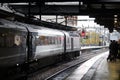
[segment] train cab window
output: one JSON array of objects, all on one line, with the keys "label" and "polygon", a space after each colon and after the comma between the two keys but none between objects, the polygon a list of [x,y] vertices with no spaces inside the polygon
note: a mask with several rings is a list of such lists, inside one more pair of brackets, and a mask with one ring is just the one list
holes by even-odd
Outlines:
[{"label": "train cab window", "polygon": [[14,36],[10,34],[6,33],[1,33],[0,36],[0,47],[12,47],[14,42]]},{"label": "train cab window", "polygon": [[5,41],[4,34],[0,34],[0,47],[4,47],[5,45]]},{"label": "train cab window", "polygon": [[21,36],[15,35],[13,34],[15,33],[9,32],[7,33],[0,33],[0,47],[11,47],[20,46],[21,44]]},{"label": "train cab window", "polygon": [[22,41],[21,40],[21,36],[17,35],[15,35],[14,38],[14,45],[19,46],[21,45]]}]

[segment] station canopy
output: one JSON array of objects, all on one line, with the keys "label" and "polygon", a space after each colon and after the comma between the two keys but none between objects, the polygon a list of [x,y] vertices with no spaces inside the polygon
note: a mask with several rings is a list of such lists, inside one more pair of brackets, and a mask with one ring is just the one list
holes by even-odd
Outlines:
[{"label": "station canopy", "polygon": [[93,17],[97,19],[95,20],[98,24],[103,25],[111,31],[112,31],[114,27],[115,29],[119,30],[120,28],[120,0],[0,0],[1,3],[9,3],[9,6],[16,11],[17,11],[26,15],[31,15],[29,16],[34,15],[61,15],[63,16],[70,15],[68,16],[73,15],[90,15],[88,16]]}]

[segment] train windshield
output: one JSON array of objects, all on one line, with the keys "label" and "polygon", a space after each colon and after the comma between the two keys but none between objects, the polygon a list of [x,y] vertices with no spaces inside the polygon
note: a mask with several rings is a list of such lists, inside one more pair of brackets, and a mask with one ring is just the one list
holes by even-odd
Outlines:
[{"label": "train windshield", "polygon": [[17,47],[21,45],[21,43],[23,43],[25,41],[22,42],[22,37],[15,32],[8,29],[0,29],[0,46],[1,48],[8,47]]}]

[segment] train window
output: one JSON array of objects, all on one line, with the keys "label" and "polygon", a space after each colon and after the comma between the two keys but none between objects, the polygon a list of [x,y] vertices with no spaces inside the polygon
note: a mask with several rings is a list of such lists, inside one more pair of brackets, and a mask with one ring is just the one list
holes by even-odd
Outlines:
[{"label": "train window", "polygon": [[61,40],[59,36],[58,38],[58,44],[60,44],[60,40]]},{"label": "train window", "polygon": [[54,44],[54,37],[52,37],[52,44]]},{"label": "train window", "polygon": [[4,47],[4,42],[5,44],[4,40],[5,42],[4,34],[1,33],[0,36],[0,47]]},{"label": "train window", "polygon": [[58,44],[61,44],[61,40],[62,38],[60,36],[60,43]]},{"label": "train window", "polygon": [[36,46],[39,44],[39,36],[36,36],[35,38],[35,42],[34,42]]},{"label": "train window", "polygon": [[43,36],[39,36],[39,45],[44,45],[44,41],[45,37]]},{"label": "train window", "polygon": [[60,44],[58,42],[58,37],[56,37],[56,44]]},{"label": "train window", "polygon": [[52,37],[49,37],[49,44],[52,44]]},{"label": "train window", "polygon": [[40,37],[36,36],[35,44],[38,45],[49,45],[50,43],[49,39],[51,38],[47,36],[38,36]]},{"label": "train window", "polygon": [[22,36],[21,37],[21,44],[23,48],[26,48],[26,38],[28,38],[24,35]]},{"label": "train window", "polygon": [[38,36],[40,37],[36,36],[35,44],[38,45],[47,45],[60,44],[61,42],[61,37],[57,37],[49,36]]},{"label": "train window", "polygon": [[14,43],[15,43],[14,40],[14,35],[12,34],[8,34],[7,36],[6,34],[6,38],[7,44],[6,42],[7,45],[5,46],[9,47],[13,47]]},{"label": "train window", "polygon": [[54,37],[54,44],[56,44],[56,37]]},{"label": "train window", "polygon": [[48,37],[46,35],[44,42],[45,45],[48,45]]},{"label": "train window", "polygon": [[57,35],[55,38],[55,44],[57,44]]},{"label": "train window", "polygon": [[49,44],[52,44],[52,37],[49,37]]},{"label": "train window", "polygon": [[17,47],[18,46],[21,44],[21,36],[17,35],[15,35],[14,39],[14,43]]},{"label": "train window", "polygon": [[15,33],[9,32],[7,33],[0,33],[0,47],[11,47],[20,46],[21,44],[21,36],[15,35],[13,34]]},{"label": "train window", "polygon": [[49,36],[47,36],[47,45],[51,44],[50,43],[49,40]]},{"label": "train window", "polygon": [[56,37],[56,43],[59,44],[58,41],[58,37]]}]

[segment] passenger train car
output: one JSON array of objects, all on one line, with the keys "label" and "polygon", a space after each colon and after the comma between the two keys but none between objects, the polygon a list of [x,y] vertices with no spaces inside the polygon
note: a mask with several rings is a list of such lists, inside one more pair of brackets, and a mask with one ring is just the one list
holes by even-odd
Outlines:
[{"label": "passenger train car", "polygon": [[42,67],[47,65],[52,64],[61,60],[70,58],[68,59],[74,58],[78,56],[79,56],[80,47],[80,37],[77,33],[73,32],[68,32],[60,30],[51,29],[36,25],[23,23],[15,21],[11,21],[3,19],[0,19],[0,56],[0,67],[9,68],[7,67],[20,66],[26,64],[30,64],[34,62],[36,62],[40,63],[41,68]]}]

